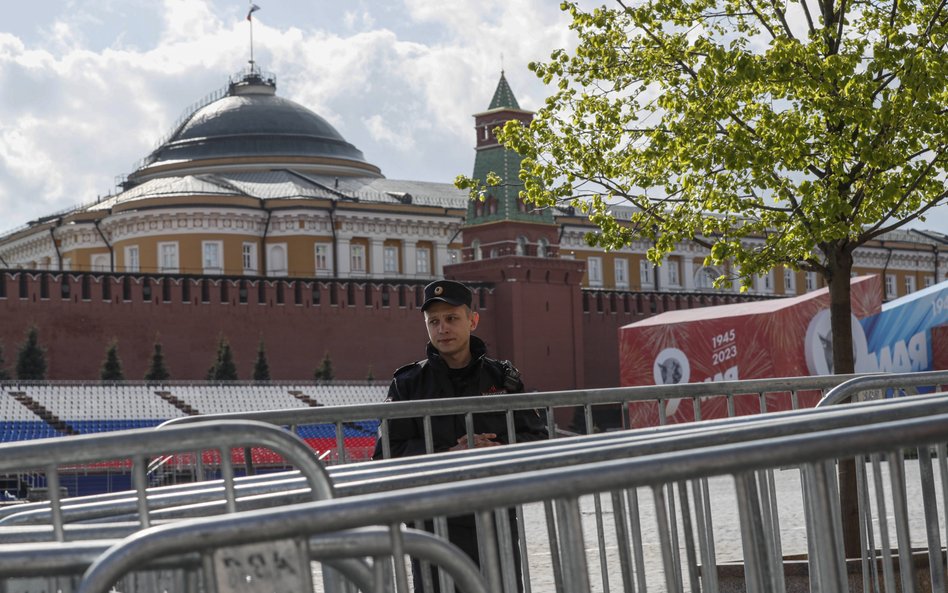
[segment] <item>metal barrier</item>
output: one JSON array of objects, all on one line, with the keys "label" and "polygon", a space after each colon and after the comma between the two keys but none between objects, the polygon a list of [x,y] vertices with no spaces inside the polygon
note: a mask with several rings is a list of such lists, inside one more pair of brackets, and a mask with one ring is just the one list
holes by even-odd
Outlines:
[{"label": "metal barrier", "polygon": [[317,424],[335,424],[339,463],[349,462],[342,430],[347,423],[369,420],[379,420],[383,455],[389,458],[388,421],[398,418],[423,418],[427,428],[426,443],[429,454],[433,449],[430,429],[431,417],[458,414],[464,415],[469,424],[473,414],[489,412],[507,413],[508,441],[514,442],[512,415],[515,410],[546,410],[547,430],[549,438],[565,435],[556,431],[555,410],[565,408],[581,408],[586,431],[592,433],[594,410],[601,406],[615,407],[621,424],[618,428],[628,429],[629,407],[633,403],[656,402],[658,413],[657,424],[664,425],[666,404],[674,400],[690,401],[695,418],[702,419],[702,404],[710,398],[726,397],[728,416],[735,416],[734,398],[743,396],[759,398],[761,413],[772,412],[775,401],[781,400],[784,408],[797,409],[800,393],[823,393],[856,375],[829,375],[823,376],[765,379],[711,383],[702,383],[514,394],[371,404],[181,417],[167,421],[162,427],[213,420],[250,419],[289,427],[295,431],[298,426]]},{"label": "metal barrier", "polygon": [[57,541],[64,541],[65,534],[59,478],[62,467],[113,461],[128,464],[131,469],[137,520],[142,528],[149,527],[152,519],[147,492],[146,466],[150,457],[163,454],[196,454],[199,458],[204,451],[214,451],[219,455],[222,477],[217,495],[227,512],[236,511],[236,498],[231,450],[235,448],[263,447],[273,451],[298,468],[310,488],[310,496],[315,499],[331,497],[333,492],[328,476],[305,443],[293,435],[271,425],[252,421],[227,421],[176,427],[167,430],[139,429],[92,435],[84,435],[0,444],[0,474],[30,471],[42,472],[48,485],[50,525],[49,536]]},{"label": "metal barrier", "polygon": [[[866,590],[895,591],[898,578],[904,591],[915,590],[916,568],[911,559],[912,543],[924,543],[930,551],[927,571],[934,590],[944,590],[945,576],[939,535],[946,529],[943,510],[936,505],[935,488],[948,489],[948,455],[944,444],[948,430],[948,413],[936,411],[944,395],[902,401],[861,403],[826,411],[849,426],[706,446],[708,435],[686,432],[676,435],[684,443],[679,449],[563,467],[368,494],[230,515],[176,522],[144,530],[109,550],[86,572],[79,593],[103,593],[123,575],[162,555],[195,552],[207,558],[233,544],[287,541],[367,526],[388,526],[398,590],[406,590],[402,523],[473,512],[481,523],[484,578],[490,591],[517,591],[508,561],[514,546],[504,527],[508,508],[526,504],[528,521],[521,525],[520,545],[536,549],[523,575],[534,590],[580,593],[593,590],[590,566],[598,562],[601,568],[596,590],[612,591],[611,582],[624,591],[720,591],[725,574],[717,559],[742,550],[746,591],[786,591],[789,587],[782,559],[790,547],[808,554],[808,589],[823,592],[848,591],[849,578],[839,535],[840,521],[834,467],[835,459],[865,456],[869,462],[862,483],[867,514],[873,501],[880,550],[859,577]],[[374,590],[382,590],[385,577],[377,555],[355,545],[347,552],[352,559],[373,556]],[[773,487],[774,474],[785,471],[801,485],[790,495]],[[608,545],[587,549],[586,542],[592,532],[600,542],[608,533]],[[787,502],[797,503],[803,519],[792,520]],[[788,422],[816,421],[820,415],[804,415]],[[905,414],[903,419],[877,422],[887,414]],[[913,447],[917,459],[906,461],[903,450]],[[522,444],[508,449],[542,449],[542,445]],[[596,494],[609,504],[594,508]],[[548,554],[549,564],[533,564]],[[640,494],[651,494],[651,508]],[[545,443],[556,447],[567,441]],[[897,559],[889,550],[898,547]]]},{"label": "metal barrier", "polygon": [[[330,467],[328,471],[339,495],[349,495],[449,482],[453,480],[546,469],[567,464],[585,463],[630,455],[655,454],[675,449],[672,443],[687,435],[691,440],[688,447],[700,447],[725,442],[818,429],[812,422],[817,419],[812,410],[802,410],[793,414],[777,414],[766,423],[758,416],[627,432],[601,434],[581,439],[561,439],[554,442],[522,444],[518,446],[409,459],[398,459]],[[220,486],[197,490],[189,485],[148,489],[148,505],[153,521],[219,512],[225,504]],[[235,509],[243,509],[297,502],[308,499],[310,488],[299,476],[287,473],[278,477],[252,476],[235,480]],[[88,504],[77,504],[77,508],[62,506],[65,521],[86,521],[97,518],[111,522],[137,519],[137,496],[129,500],[126,494]],[[0,520],[0,539],[5,533],[15,541],[24,541],[27,531],[2,530],[2,524],[31,523],[48,524],[52,512],[34,508],[30,512]],[[77,537],[115,537],[139,528],[139,524],[129,523],[122,532],[117,526],[77,526],[69,533]],[[507,395],[498,397],[463,398],[481,403],[485,400],[498,399],[511,404],[507,409],[519,409],[520,403],[510,402],[523,395]],[[731,394],[745,393],[753,382],[728,385]],[[798,389],[812,389],[811,377],[806,381],[790,379]],[[596,498],[594,514],[601,523],[602,503]],[[592,399],[597,401],[607,392],[628,390],[596,390]],[[410,404],[379,404],[386,409],[416,405]],[[588,402],[584,404],[587,417],[595,403]],[[435,416],[441,411],[427,406],[428,415]],[[417,416],[418,412],[406,410],[402,416]],[[779,380],[777,389],[786,388],[786,380]],[[678,522],[672,507],[669,521]],[[789,421],[798,415],[801,419],[794,425]],[[333,411],[340,408],[325,408],[314,412]],[[827,430],[830,424],[820,424],[819,430]],[[762,408],[767,399],[759,392]],[[31,537],[35,541],[40,530],[34,530]],[[700,405],[701,396],[697,394],[694,405]],[[443,400],[425,403],[440,405]],[[297,418],[302,410],[293,410]],[[797,389],[786,393],[792,397]],[[524,394],[531,397],[546,394]],[[735,431],[745,431],[742,437]]]},{"label": "metal barrier", "polygon": [[860,376],[849,379],[833,388],[817,403],[817,407],[824,407],[843,403],[852,399],[860,393],[871,390],[882,390],[897,389],[903,391],[909,390],[903,395],[917,395],[917,387],[931,387],[937,390],[939,386],[948,385],[948,370],[895,374],[877,374]]},{"label": "metal barrier", "polygon": [[[654,453],[676,447],[683,435],[691,435],[690,446],[705,446],[730,442],[735,440],[796,433],[839,426],[847,421],[834,414],[818,413],[811,408],[794,412],[675,425],[644,430],[603,433],[581,440],[560,438],[554,442],[525,443],[515,448],[507,447],[478,451],[475,456],[467,452],[448,453],[432,456],[395,459],[330,467],[328,473],[339,495],[373,492],[395,487],[405,487],[547,468],[619,457],[640,452]],[[222,489],[216,481],[192,486],[182,485],[148,489],[149,509],[154,520],[204,515],[223,509]],[[235,502],[238,510],[302,502],[309,497],[306,481],[292,472],[282,474],[244,477],[235,480]],[[113,522],[136,521],[137,502],[127,493],[70,499],[64,502],[61,512],[66,523],[106,519]],[[0,520],[0,526],[47,524],[51,520],[48,505],[32,505]],[[0,541],[31,539],[29,530],[0,530]],[[866,415],[865,423],[898,416],[891,410],[888,417]],[[940,403],[936,401],[931,404],[936,412]]]}]

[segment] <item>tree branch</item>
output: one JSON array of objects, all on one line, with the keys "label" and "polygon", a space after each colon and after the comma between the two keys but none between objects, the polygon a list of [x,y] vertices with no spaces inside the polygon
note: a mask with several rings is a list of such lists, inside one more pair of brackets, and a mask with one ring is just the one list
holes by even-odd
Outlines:
[{"label": "tree branch", "polygon": [[807,0],[799,0],[808,24],[808,29],[810,33],[814,33],[816,29],[815,28],[811,13],[807,4]]},{"label": "tree branch", "polygon": [[788,38],[790,39],[797,40],[791,29],[785,17],[785,12],[779,8],[777,2],[780,0],[771,0],[771,4],[775,13],[777,14],[780,21],[783,29]]},{"label": "tree branch", "polygon": [[929,20],[924,33],[926,37],[930,36],[938,18],[948,2],[948,0],[942,0],[939,4]]},{"label": "tree branch", "polygon": [[[765,27],[770,34],[772,39],[776,39],[777,35],[775,31],[766,21],[753,4],[753,0],[744,0],[750,10],[761,24],[761,25]],[[771,0],[772,4],[775,0]]]},{"label": "tree branch", "polygon": [[837,27],[836,36],[834,42],[834,54],[838,53],[843,37],[843,31],[845,22],[846,4],[846,0],[841,0],[837,16]]},{"label": "tree branch", "polygon": [[936,207],[948,204],[948,190],[941,193],[938,197],[917,211],[906,217],[901,219],[894,223],[885,227],[878,227],[873,230],[867,231],[860,235],[860,242],[868,241],[878,236],[898,229],[902,227],[907,223],[918,219],[927,212]]},{"label": "tree branch", "polygon": [[[921,182],[929,175],[940,158],[944,153],[945,148],[943,146],[918,174],[909,186],[904,190],[902,195],[896,204],[892,206],[884,216],[881,216],[876,224],[865,231],[861,236],[867,236],[870,238],[886,231],[881,229],[883,223],[893,217],[905,202],[918,187]],[[939,198],[933,201],[925,207],[914,213],[907,218],[900,219],[897,223],[884,228],[889,230],[900,227],[910,220],[914,219],[932,207],[947,194],[944,191]]]}]

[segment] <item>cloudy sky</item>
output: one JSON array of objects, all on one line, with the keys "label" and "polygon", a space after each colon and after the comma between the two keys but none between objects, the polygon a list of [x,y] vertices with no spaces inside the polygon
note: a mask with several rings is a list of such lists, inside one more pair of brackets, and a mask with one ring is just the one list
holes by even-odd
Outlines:
[{"label": "cloudy sky", "polygon": [[[246,0],[45,0],[8,6],[0,36],[0,231],[115,191],[117,178],[129,174],[194,102],[227,85],[229,76],[248,66],[250,42]],[[532,60],[545,60],[553,49],[572,46],[567,16],[558,9],[559,1],[544,0],[254,0],[262,8],[254,14],[254,58],[261,68],[277,75],[278,94],[305,105],[328,120],[390,178],[451,182],[458,173],[471,173],[474,154],[473,114],[488,107],[502,67],[522,106],[536,109],[545,97],[544,87],[525,66]]]},{"label": "cloudy sky", "polygon": [[[117,180],[130,173],[193,103],[226,86],[229,76],[245,67],[250,56],[247,0],[43,0],[9,5],[0,28],[0,220],[0,233],[39,217],[115,192]],[[574,46],[567,18],[555,0],[255,0],[254,57],[261,68],[278,76],[278,94],[298,102],[325,117],[390,178],[451,182],[457,174],[472,172],[474,135],[472,114],[487,108],[502,67],[522,107],[536,110],[548,92],[525,66],[532,60],[545,60],[553,49]],[[948,207],[923,226],[948,232]]]}]

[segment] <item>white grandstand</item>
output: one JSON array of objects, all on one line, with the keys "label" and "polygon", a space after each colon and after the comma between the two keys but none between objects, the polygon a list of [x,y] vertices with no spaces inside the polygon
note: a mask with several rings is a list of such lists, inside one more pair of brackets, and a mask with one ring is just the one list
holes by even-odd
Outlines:
[{"label": "white grandstand", "polygon": [[36,383],[0,382],[0,440],[7,441],[155,426],[167,420],[183,416],[373,403],[382,402],[386,397],[387,385],[383,383],[242,383],[172,383],[152,384],[125,382],[106,384],[51,382]]}]

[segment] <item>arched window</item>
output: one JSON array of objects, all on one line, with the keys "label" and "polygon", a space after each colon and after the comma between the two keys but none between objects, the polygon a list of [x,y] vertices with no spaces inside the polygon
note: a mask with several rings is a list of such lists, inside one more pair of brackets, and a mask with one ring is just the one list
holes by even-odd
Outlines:
[{"label": "arched window", "polygon": [[545,238],[540,238],[537,243],[537,257],[543,258],[548,257],[549,249],[549,241]]},{"label": "arched window", "polygon": [[517,242],[515,250],[515,255],[520,256],[527,255],[527,250],[528,240],[526,236],[521,235],[517,237]]},{"label": "arched window", "polygon": [[721,274],[715,267],[705,266],[698,269],[695,273],[694,279],[696,288],[701,289],[709,289],[713,288],[713,283]]},{"label": "arched window", "polygon": [[110,257],[106,254],[94,254],[91,259],[91,266],[93,271],[102,272],[109,271],[110,265]]},{"label": "arched window", "polygon": [[472,259],[477,260],[482,259],[480,244],[480,240],[474,239],[471,243]]},{"label": "arched window", "polygon": [[281,244],[279,245],[274,245],[270,247],[268,261],[268,271],[271,276],[285,276],[287,273],[287,255],[285,246]]}]

